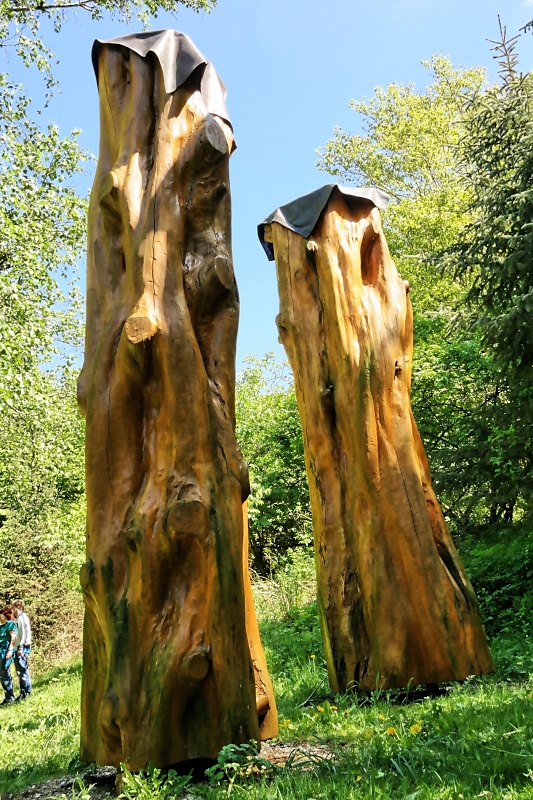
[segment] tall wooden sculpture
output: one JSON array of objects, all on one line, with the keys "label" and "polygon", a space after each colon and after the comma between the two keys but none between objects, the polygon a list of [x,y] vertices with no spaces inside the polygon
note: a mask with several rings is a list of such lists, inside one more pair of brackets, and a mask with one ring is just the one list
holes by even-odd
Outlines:
[{"label": "tall wooden sculpture", "polygon": [[[276,713],[247,584],[243,578],[243,504],[248,492],[247,470],[235,440],[234,385],[238,297],[232,265],[230,227],[229,156],[235,145],[224,102],[225,90],[212,67],[184,34],[168,31],[94,43],[93,56],[99,87],[101,124],[100,154],[89,210],[86,350],[79,382],[79,404],[86,415],[87,559],[80,573],[85,601],[81,752],[85,760],[137,769],[153,761],[160,767],[191,759],[215,757],[224,744],[251,740],[276,732]],[[247,638],[245,613],[253,633]]]},{"label": "tall wooden sculpture", "polygon": [[293,370],[303,433],[314,524],[319,605],[330,683],[334,692],[352,687],[367,690],[449,681],[494,670],[478,613],[476,598],[455,549],[435,495],[423,446],[410,408],[412,316],[408,285],[401,280],[391,259],[381,227],[378,207],[384,198],[377,190],[346,191],[331,185],[278,210],[258,228],[268,253],[276,262],[280,299],[279,332]]}]

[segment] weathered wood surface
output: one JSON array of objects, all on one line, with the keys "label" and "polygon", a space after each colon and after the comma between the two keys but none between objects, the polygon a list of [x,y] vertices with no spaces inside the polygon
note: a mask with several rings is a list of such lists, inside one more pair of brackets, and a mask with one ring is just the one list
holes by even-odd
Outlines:
[{"label": "weathered wood surface", "polygon": [[254,606],[249,568],[249,541],[247,503],[243,506],[244,541],[243,558],[244,590],[245,596],[246,627],[254,671],[257,713],[258,713],[260,739],[264,741],[278,735],[278,721],[275,697],[260,637],[260,633]]},{"label": "weathered wood surface", "polygon": [[331,689],[338,691],[353,687],[370,690],[454,680],[494,670],[478,611],[476,598],[457,554],[432,487],[426,455],[411,410],[412,311],[407,286],[399,277],[388,251],[377,208],[365,200],[348,202],[335,190],[309,240],[274,222],[264,237],[273,242],[280,296],[279,332],[294,373],[303,433],[314,524],[319,608]]},{"label": "weathered wood surface", "polygon": [[[100,155],[89,210],[86,353],[79,384],[79,405],[86,415],[87,559],[80,573],[85,602],[81,751],[84,760],[139,769],[152,761],[162,766],[197,758],[214,758],[225,744],[259,738],[258,715],[265,720],[265,693],[256,698],[251,649],[260,649],[252,603],[246,609],[254,632],[249,645],[246,631],[242,502],[248,494],[247,469],[235,440],[234,393],[238,297],[232,265],[230,230],[229,158],[233,140],[230,126],[207,113],[196,72],[172,94],[166,94],[162,73],[155,60],[143,58],[120,46],[103,46],[98,63],[101,127]],[[270,730],[275,728],[275,703],[271,703]],[[265,659],[260,668],[268,684]]]}]

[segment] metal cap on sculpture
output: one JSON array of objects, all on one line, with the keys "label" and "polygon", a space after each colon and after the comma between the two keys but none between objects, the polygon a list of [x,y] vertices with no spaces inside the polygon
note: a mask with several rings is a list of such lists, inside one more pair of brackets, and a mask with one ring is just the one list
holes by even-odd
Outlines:
[{"label": "metal cap on sculpture", "polygon": [[346,187],[332,183],[323,186],[286,204],[279,207],[258,225],[258,236],[270,262],[274,260],[274,252],[272,244],[264,238],[265,225],[276,222],[306,238],[310,235],[333,192],[338,190],[349,203],[351,199],[358,200],[367,200],[380,209],[386,208],[390,199],[385,193],[375,187]]}]

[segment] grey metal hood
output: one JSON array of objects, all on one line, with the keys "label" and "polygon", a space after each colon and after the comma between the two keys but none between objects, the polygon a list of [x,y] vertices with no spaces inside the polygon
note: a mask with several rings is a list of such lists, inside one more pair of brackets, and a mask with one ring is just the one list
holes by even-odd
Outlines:
[{"label": "grey metal hood", "polygon": [[264,231],[265,225],[276,222],[298,233],[306,238],[310,235],[317,222],[322,211],[327,204],[333,191],[338,190],[349,199],[364,199],[373,203],[376,207],[383,209],[388,205],[390,198],[381,190],[374,188],[357,187],[353,188],[345,187],[335,184],[326,184],[320,188],[279,207],[258,225],[258,236],[269,260],[274,261],[274,255],[273,244],[264,240]]},{"label": "grey metal hood", "polygon": [[108,40],[95,40],[92,49],[92,60],[97,82],[98,80],[98,61],[100,52],[103,46],[114,45],[126,48],[145,58],[152,52],[159,61],[163,74],[166,93],[172,93],[184,83],[197,68],[202,69],[201,85],[200,90],[209,113],[217,115],[231,125],[230,119],[226,104],[226,88],[211,63],[197,48],[190,38],[182,32],[170,30],[151,31],[131,34]]}]

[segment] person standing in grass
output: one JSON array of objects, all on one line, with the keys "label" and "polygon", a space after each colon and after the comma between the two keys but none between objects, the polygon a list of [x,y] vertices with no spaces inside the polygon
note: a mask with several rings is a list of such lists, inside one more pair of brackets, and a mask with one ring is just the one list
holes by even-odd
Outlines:
[{"label": "person standing in grass", "polygon": [[30,621],[28,616],[25,612],[25,606],[24,601],[20,599],[13,600],[13,612],[17,627],[17,635],[14,654],[15,668],[19,679],[20,689],[20,693],[16,701],[24,700],[31,693],[32,689],[28,666],[28,660],[32,642]]},{"label": "person standing in grass", "polygon": [[18,627],[13,619],[14,615],[11,608],[6,607],[0,610],[0,681],[5,694],[4,699],[0,705],[4,706],[15,702],[10,666],[13,660]]}]

